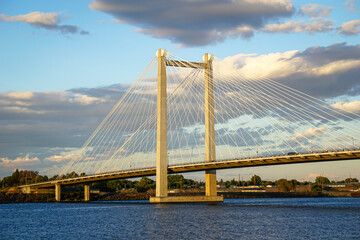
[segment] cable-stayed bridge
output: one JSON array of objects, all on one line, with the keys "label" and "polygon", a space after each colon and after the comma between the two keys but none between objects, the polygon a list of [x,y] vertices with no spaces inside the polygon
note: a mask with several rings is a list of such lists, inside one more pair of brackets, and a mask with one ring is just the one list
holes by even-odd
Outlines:
[{"label": "cable-stayed bridge", "polygon": [[[236,66],[229,65],[224,61],[220,61],[209,54],[205,54],[201,62],[189,62],[160,49],[140,76],[130,87],[86,142],[73,160],[64,167],[56,181],[22,186],[27,192],[55,185],[56,199],[60,200],[61,185],[65,185],[82,183],[86,184],[97,181],[156,175],[157,188],[155,197],[151,202],[212,201],[221,201],[222,197],[217,197],[216,186],[216,169],[234,168],[267,165],[359,159],[360,155],[359,146],[360,132],[359,115],[339,109],[337,105],[312,97],[273,80],[259,77],[259,73],[243,73],[235,70]],[[206,196],[197,199],[181,198],[171,198],[167,196],[167,174],[188,172],[193,171],[206,171]],[[62,180],[61,176],[71,172],[82,173],[86,176]],[[89,187],[85,184],[85,198],[89,196]]]}]

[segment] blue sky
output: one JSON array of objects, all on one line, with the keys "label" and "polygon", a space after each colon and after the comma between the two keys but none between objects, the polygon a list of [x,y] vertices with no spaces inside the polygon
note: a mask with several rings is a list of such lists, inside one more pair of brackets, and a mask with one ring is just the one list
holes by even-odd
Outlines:
[{"label": "blue sky", "polygon": [[[88,6],[92,1],[30,1],[6,0],[1,3],[0,12],[11,17],[36,11],[46,13],[53,12],[60,13],[62,20],[61,24],[69,24],[77,26],[89,32],[89,35],[65,34],[38,28],[22,22],[1,22],[1,78],[7,84],[1,84],[0,91],[36,91],[65,90],[78,87],[93,87],[104,86],[117,83],[130,83],[138,76],[140,69],[146,66],[158,48],[164,48],[176,55],[188,59],[200,59],[204,52],[209,52],[220,58],[222,58],[240,53],[253,53],[264,54],[272,52],[282,52],[290,50],[302,50],[316,45],[327,46],[334,43],[345,42],[349,44],[358,44],[359,36],[344,36],[333,31],[324,33],[320,32],[312,34],[302,33],[293,34],[256,32],[252,39],[228,38],[223,43],[187,48],[176,48],[180,44],[172,43],[167,39],[156,39],[134,32],[138,27],[128,24],[122,24],[115,22],[112,16],[100,11],[92,10]],[[341,23],[360,18],[358,13],[347,9],[343,1],[334,1],[331,5],[333,9],[327,18],[335,21],[334,27],[339,27]],[[296,8],[294,15],[288,20],[309,19],[298,13],[300,7],[307,3],[326,4],[328,1],[294,1],[293,3]]]},{"label": "blue sky", "polygon": [[[250,58],[272,67],[285,68],[284,72],[290,71],[290,66],[297,66],[298,70],[310,66],[323,69],[344,63],[343,67],[322,78],[305,71],[301,73],[290,72],[284,77],[274,70],[263,75],[320,98],[334,102],[339,101],[352,102],[351,110],[360,114],[358,103],[360,86],[359,67],[360,2],[355,0],[333,1],[289,1],[285,0],[257,1],[256,9],[247,1],[194,0],[189,8],[187,1],[158,1],[147,5],[146,1],[86,0],[71,1],[67,0],[1,0],[0,5],[0,75],[1,124],[0,133],[1,138],[12,138],[6,143],[0,144],[1,176],[16,168],[35,168],[41,171],[54,166],[45,162],[48,157],[70,154],[82,145],[86,138],[111,108],[118,98],[115,93],[109,90],[112,85],[120,89],[134,81],[153,57],[157,49],[163,48],[175,55],[191,61],[199,61],[206,51],[222,59],[237,61],[239,54],[257,54]],[[75,126],[82,121],[72,118],[70,111],[82,111],[80,118],[90,118],[88,126]],[[304,172],[292,175],[305,177],[312,173],[310,166],[300,168]],[[347,169],[341,171],[342,178],[355,166],[358,170],[360,165],[357,161]],[[336,166],[321,171],[336,175]],[[68,138],[65,133],[71,132],[72,128],[81,131]],[[58,115],[44,116],[47,111],[58,111]],[[25,135],[17,132],[14,128],[24,128]],[[20,100],[29,101],[27,106],[15,102]],[[324,85],[323,91],[313,89],[320,84]],[[291,65],[280,65],[284,57]],[[343,56],[339,52],[353,53],[351,57]],[[299,53],[295,56],[288,53],[295,50]],[[269,171],[266,176],[276,178]],[[349,79],[342,84],[339,79]],[[37,140],[30,139],[35,133]],[[36,20],[31,14],[35,12],[37,16]],[[54,129],[62,130],[63,135]],[[336,80],[338,85],[330,83]],[[32,166],[30,159],[35,159]],[[25,161],[28,165],[21,165]],[[30,144],[35,141],[39,144]]]}]

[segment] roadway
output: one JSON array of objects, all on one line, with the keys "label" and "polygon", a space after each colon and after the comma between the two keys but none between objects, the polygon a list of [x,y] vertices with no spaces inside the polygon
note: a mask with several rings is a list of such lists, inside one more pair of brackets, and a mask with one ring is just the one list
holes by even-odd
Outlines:
[{"label": "roadway", "polygon": [[[208,162],[195,163],[180,165],[168,166],[168,174],[173,174],[191,172],[222,169],[237,168],[253,167],[286,164],[293,164],[332,161],[351,160],[360,159],[360,150],[351,150],[347,151],[328,152],[318,153],[313,153],[292,155],[274,156],[243,159],[236,159]],[[47,182],[38,183],[19,186],[21,188],[29,188],[34,189],[54,187],[55,184],[66,185],[83,184],[87,184],[99,181],[106,181],[110,180],[134,178],[148,176],[154,176],[156,173],[156,167],[151,168],[139,169],[133,170],[129,170],[107,173],[97,174],[67,179],[56,180]]]}]

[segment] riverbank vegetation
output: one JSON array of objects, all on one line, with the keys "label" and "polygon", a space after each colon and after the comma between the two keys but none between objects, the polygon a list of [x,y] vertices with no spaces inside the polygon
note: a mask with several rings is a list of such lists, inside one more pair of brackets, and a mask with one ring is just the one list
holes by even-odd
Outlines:
[{"label": "riverbank vegetation", "polygon": [[[339,181],[330,181],[327,177],[321,176],[317,176],[314,182],[305,181],[301,182],[294,179],[290,180],[284,179],[279,179],[274,181],[264,180],[259,175],[254,175],[248,180],[233,179],[225,181],[221,178],[218,182],[218,188],[222,189],[257,188],[273,188],[280,192],[294,192],[298,189],[317,192],[324,190],[328,190],[333,186],[344,186],[342,187],[351,186],[360,187],[358,179],[354,178],[349,178]],[[0,188],[4,190],[13,188],[20,185],[36,183],[49,181],[57,179],[63,179],[84,176],[86,175],[83,173],[79,175],[74,172],[60,176],[56,175],[52,177],[44,176],[40,175],[37,171],[27,170],[20,170],[16,169],[12,175],[0,179]],[[115,192],[123,190],[129,190],[142,193],[155,189],[156,182],[148,177],[144,177],[139,180],[131,180],[123,179],[107,181],[97,182],[91,184],[91,189],[96,189],[100,192]],[[190,179],[186,179],[183,175],[175,174],[173,175],[168,175],[168,183],[169,189],[183,190],[200,189],[200,190],[205,188],[205,182]],[[73,187],[67,187],[71,189]]]}]

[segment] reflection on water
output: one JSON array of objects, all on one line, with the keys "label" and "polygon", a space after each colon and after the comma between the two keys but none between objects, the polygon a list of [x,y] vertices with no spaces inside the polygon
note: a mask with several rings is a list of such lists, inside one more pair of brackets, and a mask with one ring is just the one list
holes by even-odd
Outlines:
[{"label": "reflection on water", "polygon": [[120,202],[70,203],[41,203],[19,204],[6,204],[0,205],[0,239],[360,239],[360,198],[289,198],[287,199],[231,199],[217,205],[195,204],[150,205],[146,201]]}]

